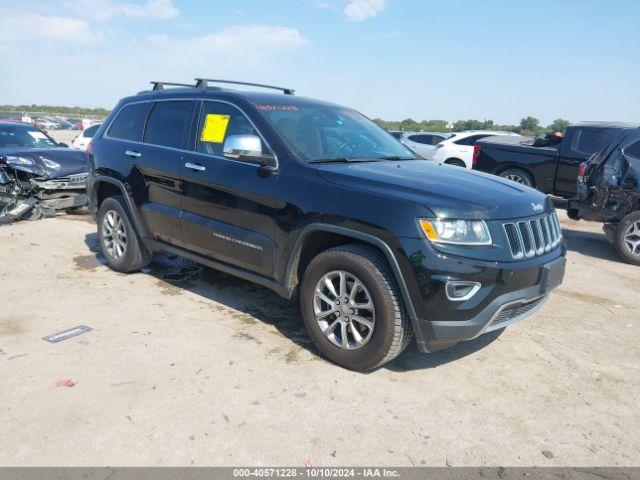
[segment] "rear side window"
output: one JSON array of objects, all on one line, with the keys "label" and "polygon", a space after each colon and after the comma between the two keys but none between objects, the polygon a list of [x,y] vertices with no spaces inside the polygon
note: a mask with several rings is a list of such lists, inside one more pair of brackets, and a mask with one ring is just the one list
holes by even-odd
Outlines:
[{"label": "rear side window", "polygon": [[150,144],[178,148],[183,147],[183,140],[191,118],[193,101],[167,101],[156,103],[148,119],[144,135],[144,142]]},{"label": "rear side window", "polygon": [[609,137],[604,130],[599,130],[585,129],[583,130],[578,130],[574,136],[571,145],[571,149],[577,152],[589,155],[594,153],[602,148],[609,139]]},{"label": "rear side window", "polygon": [[151,104],[148,102],[127,105],[120,110],[109,129],[108,136],[113,138],[132,141],[141,141],[144,127]]},{"label": "rear side window", "polygon": [[455,144],[462,145],[471,146],[475,145],[475,142],[483,138],[490,136],[491,135],[482,134],[480,135],[472,135],[454,142]]},{"label": "rear side window", "polygon": [[432,145],[434,144],[432,135],[422,134],[418,135],[413,135],[409,137],[409,141],[410,140],[417,143],[428,145]]},{"label": "rear side window", "polygon": [[98,124],[87,128],[83,133],[83,137],[88,138],[92,138],[100,127],[100,124]]}]

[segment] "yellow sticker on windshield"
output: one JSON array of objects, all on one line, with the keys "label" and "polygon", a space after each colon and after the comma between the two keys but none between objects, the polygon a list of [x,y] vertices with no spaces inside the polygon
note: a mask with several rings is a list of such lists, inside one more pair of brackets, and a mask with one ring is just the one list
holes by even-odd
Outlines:
[{"label": "yellow sticker on windshield", "polygon": [[202,131],[201,142],[222,143],[224,140],[230,117],[229,115],[213,114],[206,114],[205,123]]}]

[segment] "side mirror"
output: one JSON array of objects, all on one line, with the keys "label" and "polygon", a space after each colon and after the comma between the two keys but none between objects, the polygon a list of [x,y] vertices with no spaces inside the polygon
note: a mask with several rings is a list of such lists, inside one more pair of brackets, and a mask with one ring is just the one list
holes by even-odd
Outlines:
[{"label": "side mirror", "polygon": [[253,135],[231,135],[226,138],[223,147],[223,154],[227,157],[257,164],[263,166],[275,166],[275,158],[271,155],[267,154],[263,154],[262,147],[262,142],[259,136]]},{"label": "side mirror", "polygon": [[63,142],[60,142],[59,141],[58,146],[64,148],[69,148],[69,145],[68,144]]}]

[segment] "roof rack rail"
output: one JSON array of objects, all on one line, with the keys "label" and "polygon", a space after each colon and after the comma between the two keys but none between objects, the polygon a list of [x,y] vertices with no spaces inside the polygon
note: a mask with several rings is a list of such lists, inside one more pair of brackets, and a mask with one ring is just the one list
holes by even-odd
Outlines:
[{"label": "roof rack rail", "polygon": [[294,95],[295,90],[288,88],[262,84],[253,83],[236,81],[215,79],[196,78],[196,87],[201,88],[208,88],[208,82],[239,85],[259,87],[263,88],[279,90],[283,91],[284,94],[289,95]]},{"label": "roof rack rail", "polygon": [[150,82],[153,86],[152,90],[156,91],[157,90],[163,90],[165,85],[168,86],[193,87],[192,88],[195,86],[192,84],[188,84],[171,82],[159,81],[152,81]]}]

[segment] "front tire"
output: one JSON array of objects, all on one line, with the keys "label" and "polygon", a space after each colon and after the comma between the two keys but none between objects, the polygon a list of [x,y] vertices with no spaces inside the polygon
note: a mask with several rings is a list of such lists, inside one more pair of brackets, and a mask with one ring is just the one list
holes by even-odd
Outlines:
[{"label": "front tire", "polygon": [[103,200],[98,213],[98,234],[101,251],[112,269],[124,273],[135,272],[147,266],[151,261],[152,255],[141,241],[136,232],[131,221],[130,216],[123,197],[119,195]]},{"label": "front tire", "polygon": [[615,235],[615,247],[619,255],[625,262],[636,265],[640,265],[640,211],[636,211],[631,213],[624,217],[617,227]]},{"label": "front tire", "polygon": [[336,364],[352,370],[363,371],[374,369],[396,358],[409,344],[413,333],[393,278],[384,258],[372,248],[355,244],[333,248],[321,253],[311,261],[304,274],[300,295],[302,314],[309,335],[320,353]]}]

